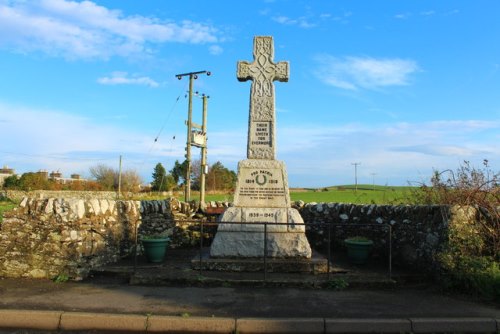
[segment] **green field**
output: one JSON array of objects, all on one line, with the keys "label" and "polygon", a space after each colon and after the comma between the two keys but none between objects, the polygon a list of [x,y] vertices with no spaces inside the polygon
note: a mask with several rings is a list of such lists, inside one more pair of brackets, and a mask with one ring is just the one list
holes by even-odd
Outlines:
[{"label": "green field", "polygon": [[338,186],[319,189],[309,189],[298,191],[290,190],[291,201],[296,201],[301,200],[305,202],[333,202],[344,203],[367,204],[404,204],[409,202],[413,192],[419,188],[411,187],[394,187],[384,186],[358,185],[357,189],[352,185]]},{"label": "green field", "polygon": [[[305,202],[334,202],[343,203],[366,204],[406,204],[411,202],[412,193],[419,189],[415,187],[401,187],[362,185],[358,185],[356,192],[354,185],[347,185],[343,186],[336,186],[317,189],[290,189],[290,196],[292,201],[296,201],[301,200]],[[206,201],[232,201],[232,194],[206,194]],[[192,192],[191,198],[195,200],[199,199],[199,192]],[[183,195],[178,195],[178,199],[183,200]]]},{"label": "green field", "polygon": [[[301,200],[307,203],[314,202],[352,203],[357,204],[407,204],[411,202],[412,194],[419,189],[415,187],[396,187],[384,186],[358,185],[356,192],[354,185],[347,185],[343,186],[338,186],[315,189],[290,189],[290,196],[292,201],[296,201]],[[206,201],[223,201],[232,202],[233,198],[233,194],[222,193],[217,194],[206,194]],[[0,201],[0,224],[2,220],[3,212],[11,209],[17,205],[10,201]],[[191,198],[194,200],[199,200],[199,192],[192,191]],[[182,192],[175,195],[180,200],[184,199]],[[161,197],[157,197],[153,195],[150,199],[161,199]]]}]

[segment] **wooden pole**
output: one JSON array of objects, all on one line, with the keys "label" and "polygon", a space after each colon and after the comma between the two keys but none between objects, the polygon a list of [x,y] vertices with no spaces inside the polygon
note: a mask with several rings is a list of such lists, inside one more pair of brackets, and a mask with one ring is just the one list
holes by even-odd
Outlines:
[{"label": "wooden pole", "polygon": [[203,207],[205,202],[205,185],[206,181],[207,163],[207,108],[207,104],[208,96],[203,95],[203,109],[202,132],[204,136],[204,143],[201,149],[201,160],[200,183],[200,206]]}]

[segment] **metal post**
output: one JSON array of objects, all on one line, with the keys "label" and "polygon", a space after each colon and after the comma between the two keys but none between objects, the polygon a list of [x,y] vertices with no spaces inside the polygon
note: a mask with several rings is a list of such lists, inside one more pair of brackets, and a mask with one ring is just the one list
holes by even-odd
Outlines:
[{"label": "metal post", "polygon": [[202,132],[204,136],[205,140],[204,139],[204,144],[201,148],[201,161],[200,182],[200,206],[204,206],[205,200],[205,188],[207,167],[206,163],[207,155],[207,104],[208,96],[203,95],[203,101]]},{"label": "metal post", "polygon": [[392,227],[389,223],[388,228],[389,226],[389,279],[392,279]]},{"label": "metal post", "polygon": [[267,279],[267,222],[265,222],[264,225],[264,281],[268,280]]},{"label": "metal post", "polygon": [[202,273],[202,260],[203,242],[203,220],[200,220],[200,244],[199,261],[199,267],[200,265],[199,274],[201,277]]},{"label": "metal post", "polygon": [[134,240],[135,244],[134,249],[134,274],[136,274],[137,268],[137,256],[138,238],[138,233],[137,220],[135,220],[134,225]]},{"label": "metal post", "polygon": [[327,277],[329,281],[330,279],[330,270],[331,252],[331,224],[328,224],[328,251],[327,268]]}]

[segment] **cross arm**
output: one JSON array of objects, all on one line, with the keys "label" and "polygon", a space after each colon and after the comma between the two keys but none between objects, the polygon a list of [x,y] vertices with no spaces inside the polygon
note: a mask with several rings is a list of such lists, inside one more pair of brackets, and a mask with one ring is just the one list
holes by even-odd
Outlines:
[{"label": "cross arm", "polygon": [[238,81],[243,82],[252,79],[249,68],[250,67],[250,63],[246,61],[239,61],[237,64],[237,77]]},{"label": "cross arm", "polygon": [[281,82],[288,82],[289,76],[289,62],[287,61],[283,61],[276,64],[276,71],[275,80],[277,80]]}]

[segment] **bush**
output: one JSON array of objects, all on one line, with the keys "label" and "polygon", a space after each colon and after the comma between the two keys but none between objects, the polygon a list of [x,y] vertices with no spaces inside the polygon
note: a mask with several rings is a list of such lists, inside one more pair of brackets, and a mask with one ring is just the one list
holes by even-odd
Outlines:
[{"label": "bush", "polygon": [[457,171],[447,170],[443,172],[435,171],[431,180],[432,186],[422,185],[419,192],[414,194],[420,204],[433,204],[450,205],[454,211],[455,215],[460,214],[464,216],[463,220],[456,223],[450,230],[447,247],[438,255],[437,259],[442,270],[440,280],[444,287],[471,293],[490,299],[500,300],[500,211],[500,189],[499,185],[500,174],[491,169],[487,160],[483,160],[483,168],[475,168],[466,160]]},{"label": "bush", "polygon": [[490,257],[480,257],[463,255],[456,257],[451,253],[442,253],[439,257],[440,262],[443,267],[443,272],[439,279],[443,287],[448,290],[461,291],[471,293],[479,297],[492,300],[500,301],[500,268],[499,263]]}]

